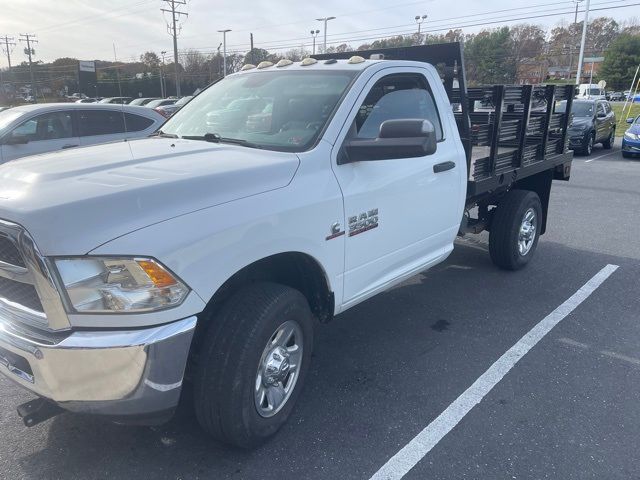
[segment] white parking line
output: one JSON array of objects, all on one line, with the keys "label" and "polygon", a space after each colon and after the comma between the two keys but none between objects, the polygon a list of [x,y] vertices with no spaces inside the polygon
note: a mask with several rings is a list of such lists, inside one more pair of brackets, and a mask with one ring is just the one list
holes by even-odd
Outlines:
[{"label": "white parking line", "polygon": [[618,154],[621,152],[617,151],[617,150],[603,155],[601,155],[585,161],[585,163],[589,163],[595,160],[598,160],[611,155]]},{"label": "white parking line", "polygon": [[372,476],[370,480],[397,480],[403,477],[426,455],[465,417],[467,413],[485,397],[492,389],[516,364],[520,359],[561,321],[585,300],[619,267],[615,265],[607,265],[595,275],[575,293],[523,336],[520,340],[505,353],[464,392],[435,419],[389,460]]}]

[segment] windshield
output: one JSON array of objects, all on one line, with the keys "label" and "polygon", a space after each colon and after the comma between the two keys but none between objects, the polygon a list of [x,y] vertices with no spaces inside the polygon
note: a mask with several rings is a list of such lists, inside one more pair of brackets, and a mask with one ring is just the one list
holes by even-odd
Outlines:
[{"label": "windshield", "polygon": [[295,71],[272,71],[230,76],[211,86],[178,111],[162,128],[163,132],[180,136],[204,138],[205,134],[217,134],[224,140],[228,138],[243,141],[252,147],[291,151],[303,151],[313,144],[331,116],[340,99],[357,72],[347,71]]},{"label": "windshield", "polygon": [[[593,117],[594,111],[594,104],[589,102],[578,102],[574,101],[572,107],[571,112],[574,117]],[[566,101],[561,101],[556,104],[555,113],[566,113]]]},{"label": "windshield", "polygon": [[0,111],[0,133],[10,124],[16,119],[22,115],[22,112],[10,109]]}]

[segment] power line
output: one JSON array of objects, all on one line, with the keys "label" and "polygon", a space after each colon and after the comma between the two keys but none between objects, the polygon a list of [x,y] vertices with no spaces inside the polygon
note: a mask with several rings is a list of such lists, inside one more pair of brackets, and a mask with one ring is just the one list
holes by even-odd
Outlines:
[{"label": "power line", "polygon": [[167,26],[170,34],[173,38],[174,56],[174,64],[176,88],[176,96],[180,97],[181,93],[179,77],[178,48],[177,44],[178,30],[177,23],[181,16],[188,17],[187,13],[178,10],[180,7],[186,5],[186,0],[163,0],[169,7],[169,9],[161,9],[161,11],[171,14],[171,21]]}]

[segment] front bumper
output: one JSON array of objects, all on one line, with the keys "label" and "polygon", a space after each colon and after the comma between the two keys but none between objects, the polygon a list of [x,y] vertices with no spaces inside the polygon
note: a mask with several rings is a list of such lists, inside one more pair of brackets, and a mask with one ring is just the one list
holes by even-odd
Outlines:
[{"label": "front bumper", "polygon": [[573,150],[582,148],[586,145],[588,133],[584,132],[569,132],[569,148]]},{"label": "front bumper", "polygon": [[0,373],[37,395],[49,399],[68,411],[106,415],[123,419],[130,417],[151,417],[172,411],[178,404],[188,355],[197,320],[195,316],[164,325],[146,329],[115,331],[76,331],[62,338],[50,342],[30,337],[8,320],[0,317]]},{"label": "front bumper", "polygon": [[622,146],[622,151],[630,153],[640,154],[640,140],[636,141],[629,140],[623,137]]}]

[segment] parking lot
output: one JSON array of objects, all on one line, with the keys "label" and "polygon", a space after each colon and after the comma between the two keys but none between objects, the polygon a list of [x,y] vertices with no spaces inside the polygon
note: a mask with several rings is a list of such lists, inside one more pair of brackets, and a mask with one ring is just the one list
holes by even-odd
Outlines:
[{"label": "parking lot", "polygon": [[[265,479],[338,479],[399,478],[416,479],[625,479],[640,478],[638,439],[640,435],[640,335],[638,281],[640,273],[640,160],[622,159],[618,145],[613,151],[595,147],[592,157],[575,157],[570,183],[555,182],[552,191],[548,230],[541,240],[534,261],[524,270],[514,273],[497,270],[488,258],[486,236],[460,239],[449,261],[344,313],[332,323],[317,330],[314,358],[307,384],[292,418],[273,441],[254,451],[232,450],[210,441],[200,429],[190,408],[188,390],[179,412],[169,424],[156,428],[119,426],[88,417],[64,415],[27,430],[15,412],[16,405],[32,398],[0,377],[0,477],[10,479],[105,479],[109,478],[192,479],[260,478]],[[559,322],[492,383],[469,412],[449,408],[509,350],[608,265],[619,266],[570,311],[554,318]],[[434,433],[432,448],[412,441],[442,413],[451,421]],[[391,459],[390,470],[379,470]]]}]

